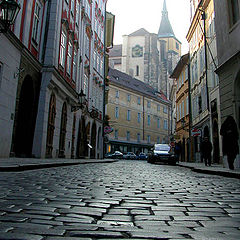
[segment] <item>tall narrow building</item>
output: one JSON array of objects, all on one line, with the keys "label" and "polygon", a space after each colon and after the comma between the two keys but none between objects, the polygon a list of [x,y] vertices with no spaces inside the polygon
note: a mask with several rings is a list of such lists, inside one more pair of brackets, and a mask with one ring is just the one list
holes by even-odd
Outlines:
[{"label": "tall narrow building", "polygon": [[159,57],[159,65],[160,63],[159,72],[159,78],[158,85],[159,83],[158,89],[162,89],[161,90],[169,99],[169,95],[172,84],[172,80],[168,78],[172,73],[181,55],[181,42],[177,39],[175,35],[169,19],[168,14],[166,0],[163,3],[162,16],[158,33],[158,50],[160,54]]}]

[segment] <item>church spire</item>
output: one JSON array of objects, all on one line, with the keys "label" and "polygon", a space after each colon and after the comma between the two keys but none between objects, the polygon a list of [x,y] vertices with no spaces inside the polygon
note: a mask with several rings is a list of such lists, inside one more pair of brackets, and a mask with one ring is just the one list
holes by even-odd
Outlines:
[{"label": "church spire", "polygon": [[175,37],[175,35],[172,28],[171,24],[168,17],[168,13],[167,9],[166,0],[164,0],[163,5],[162,13],[162,17],[158,33],[158,37],[160,38],[169,37]]}]

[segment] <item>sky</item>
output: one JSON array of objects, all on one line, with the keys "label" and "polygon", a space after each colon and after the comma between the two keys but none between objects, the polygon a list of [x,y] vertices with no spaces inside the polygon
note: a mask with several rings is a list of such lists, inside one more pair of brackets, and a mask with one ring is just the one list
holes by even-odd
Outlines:
[{"label": "sky", "polygon": [[[115,44],[122,44],[122,35],[128,35],[137,30],[141,28],[145,28],[148,32],[157,34],[160,25],[162,13],[163,0],[108,0],[107,5],[107,11],[115,15],[114,43]],[[188,52],[188,43],[186,37],[190,24],[190,0],[167,0],[167,7],[169,19],[176,37],[182,44],[182,55]]]}]

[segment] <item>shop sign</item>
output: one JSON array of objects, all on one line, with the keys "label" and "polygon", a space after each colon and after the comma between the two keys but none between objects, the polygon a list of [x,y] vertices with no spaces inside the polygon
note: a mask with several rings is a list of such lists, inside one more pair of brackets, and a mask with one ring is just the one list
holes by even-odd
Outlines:
[{"label": "shop sign", "polygon": [[201,137],[202,133],[201,129],[193,128],[191,131],[191,136],[196,137],[197,136]]},{"label": "shop sign", "polygon": [[105,126],[104,129],[104,134],[108,134],[112,132],[113,132],[113,128],[109,126]]}]

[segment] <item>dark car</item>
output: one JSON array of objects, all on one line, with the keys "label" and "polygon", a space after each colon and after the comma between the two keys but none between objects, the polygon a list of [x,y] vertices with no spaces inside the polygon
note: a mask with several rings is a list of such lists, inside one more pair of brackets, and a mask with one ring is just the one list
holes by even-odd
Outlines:
[{"label": "dark car", "polygon": [[112,153],[106,153],[105,156],[105,158],[112,158]]},{"label": "dark car", "polygon": [[115,151],[112,155],[112,157],[110,158],[117,159],[122,159],[123,157],[123,153],[122,153],[119,151]]},{"label": "dark car", "polygon": [[123,159],[127,159],[134,160],[137,158],[135,154],[132,152],[127,152],[127,153],[123,155]]},{"label": "dark car", "polygon": [[138,160],[147,160],[148,159],[148,155],[145,153],[142,152],[140,153],[139,154],[137,157]]},{"label": "dark car", "polygon": [[172,151],[171,146],[167,144],[155,144],[153,149],[152,150],[149,154],[148,162],[151,163],[158,163],[156,162],[166,163],[172,165],[176,165],[177,160],[173,152]]}]

